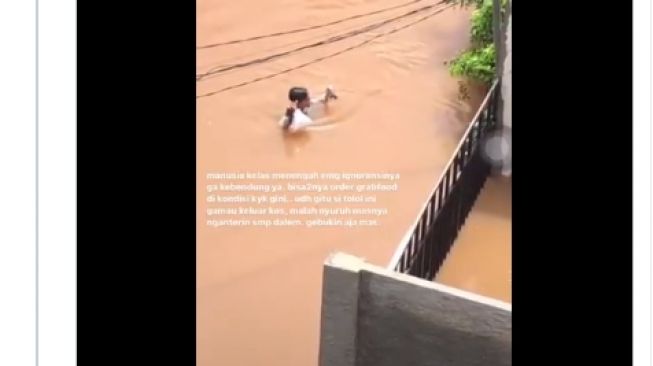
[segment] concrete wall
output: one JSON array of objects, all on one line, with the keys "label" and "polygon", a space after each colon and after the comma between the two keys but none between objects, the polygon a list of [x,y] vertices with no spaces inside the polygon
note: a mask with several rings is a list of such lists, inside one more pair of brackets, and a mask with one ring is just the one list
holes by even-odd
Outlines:
[{"label": "concrete wall", "polygon": [[[356,366],[356,343],[357,325],[359,282],[359,271],[346,269],[347,265],[340,264],[333,265],[325,264],[323,271],[322,303],[321,320],[319,365]],[[328,260],[338,261],[337,256]],[[347,258],[340,256],[340,262]]]},{"label": "concrete wall", "polygon": [[[508,22],[505,39],[505,59],[503,67],[503,71],[501,88],[501,92],[503,104],[503,125],[510,131],[512,127],[512,25],[511,4],[510,2]],[[504,163],[503,175],[511,175],[511,159],[512,149],[510,148],[510,154]],[[511,133],[507,143],[511,145]]]},{"label": "concrete wall", "polygon": [[511,127],[512,125],[512,31],[511,33],[512,25],[512,16],[510,15],[508,19],[505,41],[505,58],[503,66],[502,85],[501,92],[504,106],[503,115],[503,120],[504,126]]},{"label": "concrete wall", "polygon": [[328,258],[324,268],[321,336],[319,366],[393,366],[400,365],[423,366],[482,366],[495,366],[511,365],[511,305],[505,303],[406,275],[400,274],[368,264],[358,258],[339,253]]}]

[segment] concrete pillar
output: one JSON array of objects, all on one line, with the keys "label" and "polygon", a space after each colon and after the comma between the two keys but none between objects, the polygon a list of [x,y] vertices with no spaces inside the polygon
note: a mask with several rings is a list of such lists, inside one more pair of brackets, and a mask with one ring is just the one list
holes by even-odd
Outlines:
[{"label": "concrete pillar", "polygon": [[356,330],[358,310],[359,274],[357,270],[351,270],[351,266],[356,267],[359,260],[357,258],[335,254],[327,259],[323,269],[323,274],[320,339],[319,360],[319,366],[355,366],[356,346]]},{"label": "concrete pillar", "polygon": [[[511,131],[512,125],[512,46],[511,25],[512,21],[511,8],[511,2],[508,9],[509,15],[506,33],[505,52],[505,59],[503,69],[501,89],[501,93],[503,104],[503,125],[506,131]],[[512,148],[511,133],[507,133],[507,142],[510,146],[509,150],[509,154],[504,161],[504,167],[501,173],[506,176],[510,176],[512,171],[511,166]]]},{"label": "concrete pillar", "polygon": [[511,176],[512,166],[512,138],[511,134],[512,124],[512,42],[511,25],[512,21],[511,10],[512,2],[508,0],[506,12],[500,25],[495,21],[498,17],[497,12],[497,7],[498,1],[494,3],[495,8],[493,22],[495,38],[495,44],[498,44],[497,51],[497,65],[496,72],[501,76],[501,81],[499,93],[500,97],[497,104],[497,114],[498,122],[501,127],[497,135],[493,135],[486,146],[487,151],[492,154],[493,166],[499,169],[493,169],[492,174],[500,174],[504,176]]}]

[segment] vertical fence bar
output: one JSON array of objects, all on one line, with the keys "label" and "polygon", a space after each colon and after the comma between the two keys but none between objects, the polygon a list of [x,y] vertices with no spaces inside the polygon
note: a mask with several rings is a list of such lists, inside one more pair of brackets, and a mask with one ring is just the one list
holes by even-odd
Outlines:
[{"label": "vertical fence bar", "polygon": [[443,191],[443,186],[441,182],[438,186],[437,190],[438,200],[438,204],[437,209],[438,207],[438,213],[439,213],[442,207],[443,203],[443,197],[442,199]]},{"label": "vertical fence bar", "polygon": [[441,179],[426,204],[416,223],[412,233],[404,247],[403,252],[399,254],[394,270],[429,279],[433,279],[454,242],[485,182],[490,173],[490,166],[481,156],[480,144],[488,133],[497,127],[497,104],[499,96],[496,82],[493,86],[458,147],[442,175]]}]

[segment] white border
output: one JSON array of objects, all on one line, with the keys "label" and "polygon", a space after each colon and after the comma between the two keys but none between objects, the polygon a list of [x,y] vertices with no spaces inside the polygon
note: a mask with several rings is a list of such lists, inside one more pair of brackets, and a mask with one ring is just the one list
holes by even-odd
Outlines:
[{"label": "white border", "polygon": [[[634,0],[633,5],[633,49],[633,66],[634,70],[633,87],[634,96],[633,111],[634,118],[633,125],[633,212],[634,216],[633,227],[633,357],[635,366],[650,366],[652,360],[651,319],[651,208],[651,87],[651,5],[650,0]],[[614,243],[615,245],[630,245],[627,243]],[[619,128],[619,123],[614,123],[615,128]]]},{"label": "white border", "polygon": [[76,139],[76,46],[76,0],[42,1],[38,0],[39,12],[38,52],[39,76],[39,169],[38,181],[39,219],[39,362],[39,366],[76,366],[76,270],[77,266],[76,251]]},{"label": "white border", "polygon": [[[40,365],[76,365],[76,2],[72,0],[40,3],[39,91],[40,107],[39,195],[40,221]],[[35,151],[36,118],[35,109],[35,35],[36,1],[11,0],[0,2],[0,81],[0,198],[0,352],[0,365],[36,365],[35,290],[35,186],[36,182]],[[651,365],[651,187],[651,4],[648,0],[634,0],[634,227],[634,365]]]},{"label": "white border", "polygon": [[34,366],[36,361],[36,288],[36,196],[36,99],[36,51],[35,46],[36,28],[36,5],[34,0],[2,0],[0,4],[0,365],[23,366]]},{"label": "white border", "polygon": [[2,0],[0,4],[0,366],[76,366],[76,0],[43,1],[39,0]]}]

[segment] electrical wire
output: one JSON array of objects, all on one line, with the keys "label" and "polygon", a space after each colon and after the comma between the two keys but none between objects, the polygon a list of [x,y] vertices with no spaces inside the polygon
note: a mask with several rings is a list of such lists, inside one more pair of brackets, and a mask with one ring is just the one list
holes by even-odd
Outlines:
[{"label": "electrical wire", "polygon": [[412,22],[400,27],[391,30],[387,32],[378,34],[364,41],[357,44],[328,55],[314,59],[308,62],[270,74],[247,81],[225,87],[217,90],[202,94],[196,96],[196,99],[204,98],[242,87],[261,81],[273,78],[277,76],[291,72],[342,54],[361,47],[369,43],[378,38],[392,34],[422,22],[434,16],[455,5],[456,4],[450,4]]},{"label": "electrical wire", "polygon": [[[329,36],[334,31],[328,31],[327,33],[323,32],[319,34],[271,47],[263,49],[259,49],[255,51],[218,61],[218,64],[213,66],[209,65],[207,70],[196,74],[196,80],[199,75],[210,73],[221,68],[227,67],[243,61],[242,60],[246,58],[261,57],[271,52],[277,52],[287,47],[294,46],[318,40]],[[352,31],[359,28],[361,25],[354,25],[343,28],[343,31]],[[210,77],[202,78],[202,80],[209,79]],[[221,74],[229,74],[229,71]]]},{"label": "electrical wire", "polygon": [[196,47],[197,50],[201,50],[240,43],[275,37],[302,32],[321,28],[364,17],[377,14],[404,7],[423,1],[424,0],[413,0],[408,2],[389,7],[366,13],[360,14],[321,24],[307,27],[280,32],[261,35],[240,39],[204,45]]},{"label": "electrical wire", "polygon": [[415,9],[392,18],[388,19],[338,35],[323,40],[282,52],[263,57],[245,62],[222,67],[214,70],[210,70],[202,74],[196,75],[196,81],[200,81],[208,76],[221,73],[235,69],[263,63],[304,50],[321,46],[337,42],[381,27],[390,23],[395,22],[419,13],[426,11],[444,3],[446,0],[441,1]]}]

